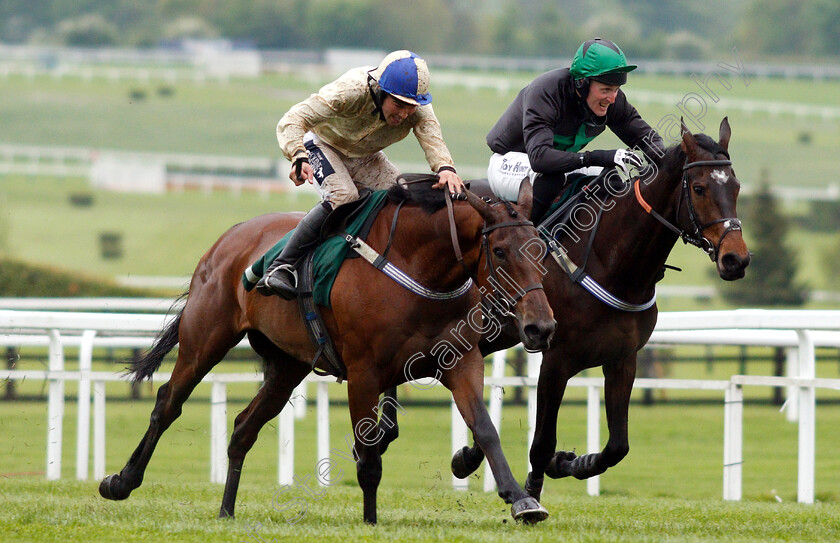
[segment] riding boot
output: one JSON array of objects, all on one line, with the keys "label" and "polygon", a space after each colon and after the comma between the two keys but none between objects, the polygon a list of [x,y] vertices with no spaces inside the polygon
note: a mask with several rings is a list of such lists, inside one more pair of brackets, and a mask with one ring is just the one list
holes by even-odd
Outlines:
[{"label": "riding boot", "polygon": [[562,189],[565,185],[565,174],[546,174],[538,173],[533,182],[533,203],[530,220],[536,225],[541,221]]},{"label": "riding boot", "polygon": [[300,260],[318,243],[321,229],[332,209],[329,203],[323,202],[314,208],[301,220],[278,257],[273,261],[255,287],[258,292],[265,296],[276,294],[289,301],[297,296],[297,274],[295,269]]}]

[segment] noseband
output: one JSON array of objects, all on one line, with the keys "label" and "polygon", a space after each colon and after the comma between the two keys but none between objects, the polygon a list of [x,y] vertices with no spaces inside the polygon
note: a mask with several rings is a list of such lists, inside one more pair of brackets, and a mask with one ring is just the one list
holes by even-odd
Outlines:
[{"label": "noseband", "polygon": [[[634,188],[637,200],[644,210],[679,236],[684,242],[698,247],[706,253],[712,261],[716,261],[723,241],[727,235],[734,231],[741,231],[741,221],[736,217],[718,219],[701,225],[689,191],[688,170],[696,167],[707,166],[728,166],[732,164],[730,160],[707,160],[687,163],[682,167],[683,172],[681,192],[677,204],[676,212],[678,217],[683,200],[685,200],[692,231],[683,230],[660,215],[645,201],[640,192],[640,179],[636,180]],[[704,230],[718,223],[724,223],[725,230],[719,239],[716,245],[703,235]]]}]

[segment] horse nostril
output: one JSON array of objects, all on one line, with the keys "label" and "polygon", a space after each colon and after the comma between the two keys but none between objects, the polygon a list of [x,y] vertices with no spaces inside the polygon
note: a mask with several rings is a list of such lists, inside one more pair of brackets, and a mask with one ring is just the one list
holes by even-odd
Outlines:
[{"label": "horse nostril", "polygon": [[749,255],[743,258],[735,253],[726,253],[721,259],[722,268],[728,271],[734,271],[746,268],[751,260]]},{"label": "horse nostril", "polygon": [[538,323],[526,325],[523,329],[525,336],[530,339],[544,341],[551,337],[555,330],[556,323],[554,320],[551,320]]},{"label": "horse nostril", "polygon": [[534,339],[539,338],[540,333],[539,332],[539,326],[532,324],[527,324],[523,329],[526,336],[530,339]]}]

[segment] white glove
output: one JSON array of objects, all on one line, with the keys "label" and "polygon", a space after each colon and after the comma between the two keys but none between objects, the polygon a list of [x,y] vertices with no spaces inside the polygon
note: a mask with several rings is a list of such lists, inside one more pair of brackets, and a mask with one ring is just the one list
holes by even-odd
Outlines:
[{"label": "white glove", "polygon": [[624,149],[616,149],[613,159],[614,163],[624,171],[625,175],[630,176],[630,168],[642,169],[644,166],[644,161],[631,151]]},{"label": "white glove", "polygon": [[585,157],[583,163],[587,166],[591,165],[595,166],[610,167],[617,166],[622,169],[627,176],[630,175],[629,171],[632,166],[640,169],[644,167],[644,161],[632,152],[625,149],[617,149],[615,150],[598,150],[585,153]]}]

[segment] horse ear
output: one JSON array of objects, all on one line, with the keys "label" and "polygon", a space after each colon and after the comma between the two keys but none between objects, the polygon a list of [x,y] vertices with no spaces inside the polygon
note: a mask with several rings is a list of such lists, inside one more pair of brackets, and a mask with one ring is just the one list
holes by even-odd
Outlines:
[{"label": "horse ear", "polygon": [[731,135],[731,129],[728,121],[728,117],[724,117],[721,122],[719,132],[719,144],[723,149],[728,151],[728,147]]},{"label": "horse ear", "polygon": [[526,218],[530,216],[533,203],[533,189],[529,178],[525,178],[520,185],[517,201],[522,213]]},{"label": "horse ear", "polygon": [[681,129],[682,139],[681,146],[683,150],[689,157],[696,156],[697,152],[697,144],[695,139],[693,135],[689,130],[684,122],[683,118],[681,116]]},{"label": "horse ear", "polygon": [[485,221],[491,221],[493,217],[493,208],[481,198],[477,196],[469,190],[465,190],[464,194],[468,203],[478,212]]}]

